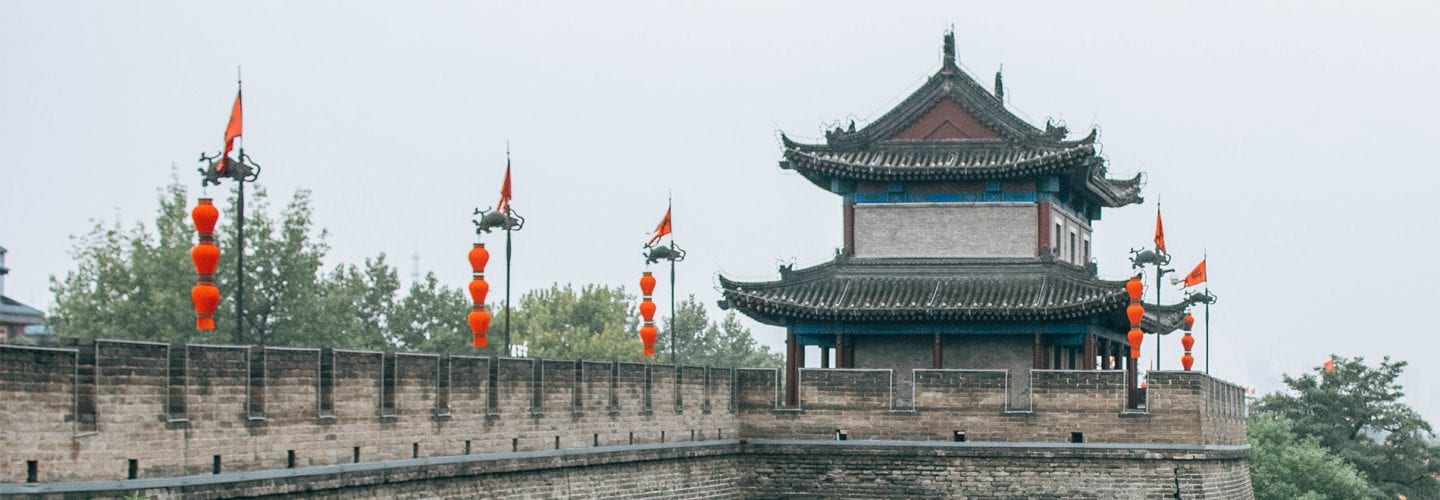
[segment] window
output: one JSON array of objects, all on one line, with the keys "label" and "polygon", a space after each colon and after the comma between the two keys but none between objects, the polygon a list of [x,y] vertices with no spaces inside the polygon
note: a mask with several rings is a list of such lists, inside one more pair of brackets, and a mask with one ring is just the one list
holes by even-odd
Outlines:
[{"label": "window", "polygon": [[1058,256],[1060,253],[1060,236],[1063,231],[1063,225],[1057,222],[1055,225],[1051,240],[1052,253]]},{"label": "window", "polygon": [[1072,230],[1069,234],[1068,247],[1068,259],[1073,263],[1078,260],[1077,245],[1076,241],[1077,237],[1076,232]]},{"label": "window", "polygon": [[1083,259],[1082,264],[1087,264],[1091,261],[1090,246],[1090,240],[1086,237],[1083,241]]}]

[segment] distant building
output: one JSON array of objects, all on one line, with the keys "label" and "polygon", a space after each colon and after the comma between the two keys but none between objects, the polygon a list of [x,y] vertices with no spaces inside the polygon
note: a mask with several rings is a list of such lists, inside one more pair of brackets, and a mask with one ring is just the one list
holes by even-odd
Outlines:
[{"label": "distant building", "polygon": [[24,337],[26,328],[32,325],[41,325],[44,321],[43,312],[4,295],[5,289],[5,277],[10,270],[5,264],[6,249],[0,246],[0,343],[7,343],[16,338]]}]

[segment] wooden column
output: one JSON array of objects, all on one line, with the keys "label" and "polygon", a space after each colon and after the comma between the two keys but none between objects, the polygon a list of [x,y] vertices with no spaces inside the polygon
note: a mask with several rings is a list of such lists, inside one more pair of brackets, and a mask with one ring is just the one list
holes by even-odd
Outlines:
[{"label": "wooden column", "polygon": [[1032,368],[1037,369],[1043,369],[1043,360],[1044,354],[1041,345],[1041,335],[1035,332],[1034,337],[1032,351],[1033,357]]},{"label": "wooden column", "polygon": [[835,368],[846,368],[845,358],[844,337],[837,327],[836,329],[835,338]]},{"label": "wooden column", "polygon": [[933,335],[932,360],[932,368],[937,369],[943,369],[943,351],[942,338],[940,333],[937,330]]},{"label": "wooden column", "polygon": [[1094,333],[1085,333],[1083,339],[1083,353],[1084,357],[1082,369],[1088,370],[1092,370],[1096,369],[1096,339]]},{"label": "wooden column", "polygon": [[785,404],[788,406],[796,406],[798,401],[798,357],[797,352],[803,352],[798,347],[796,336],[793,331],[788,331],[787,335],[785,383]]},{"label": "wooden column", "polygon": [[1113,352],[1109,339],[1105,338],[1099,338],[1100,343],[1099,348],[1101,354],[1100,367],[1103,370],[1108,370],[1112,368],[1111,363]]},{"label": "wooden column", "polygon": [[820,347],[820,361],[819,359],[820,368],[829,368],[829,349],[824,347]]}]

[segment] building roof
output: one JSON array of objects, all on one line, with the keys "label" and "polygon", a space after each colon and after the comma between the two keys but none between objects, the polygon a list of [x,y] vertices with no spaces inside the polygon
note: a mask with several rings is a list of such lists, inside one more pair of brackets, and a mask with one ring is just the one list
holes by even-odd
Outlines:
[{"label": "building roof", "polygon": [[[762,282],[740,282],[720,276],[721,290],[727,303],[763,323],[783,326],[789,321],[916,322],[1041,322],[1099,318],[1103,324],[1119,331],[1128,327],[1123,312],[1128,303],[1124,281],[1099,280],[1088,271],[1067,264],[1036,259],[861,259],[840,257],[833,261],[799,271],[782,271],[781,280]],[[1144,331],[1168,333],[1177,329],[1184,315],[1184,304],[1155,307],[1148,304]]]},{"label": "building roof", "polygon": [[0,296],[0,322],[8,323],[29,324],[40,324],[43,320],[43,312],[5,296]]},{"label": "building roof", "polygon": [[939,72],[893,109],[863,128],[837,129],[827,132],[825,144],[803,144],[782,134],[783,154],[782,168],[795,170],[817,185],[829,190],[831,179],[874,181],[926,181],[1024,178],[1050,174],[1068,179],[1076,191],[1087,194],[1102,206],[1115,207],[1141,202],[1142,175],[1126,179],[1109,179],[1105,160],[1096,153],[1097,130],[1093,129],[1083,138],[1067,141],[1068,129],[1047,122],[1043,131],[1007,110],[1000,95],[987,90],[957,66],[953,58],[953,39],[947,34],[946,57]]}]

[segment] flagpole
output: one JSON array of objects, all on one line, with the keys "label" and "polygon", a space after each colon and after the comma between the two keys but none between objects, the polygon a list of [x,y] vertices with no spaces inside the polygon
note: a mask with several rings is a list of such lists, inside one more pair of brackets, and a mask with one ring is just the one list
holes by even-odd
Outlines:
[{"label": "flagpole", "polygon": [[[1205,371],[1208,376],[1210,372],[1210,301],[1208,299],[1205,304]],[[1202,263],[1207,264],[1207,274],[1205,284],[1205,294],[1209,297],[1208,284],[1208,252],[1202,254]]]},{"label": "flagpole", "polygon": [[[670,305],[671,313],[670,336],[671,358],[672,364],[678,365],[676,339],[676,323],[678,319],[676,315],[675,296],[676,281],[675,268],[676,259],[670,258]],[[673,207],[673,200],[667,196],[667,217],[671,216]],[[674,243],[673,224],[673,218],[671,224],[670,236],[672,251],[676,248]]]},{"label": "flagpole", "polygon": [[[236,176],[238,186],[237,213],[237,225],[236,310],[235,308],[236,318],[235,343],[240,344],[245,343],[243,327],[244,321],[244,257],[244,209],[245,193],[244,189],[245,179],[243,174],[244,156],[243,144],[245,140],[243,134],[239,137],[240,143],[237,155],[237,171],[242,173]],[[237,96],[243,92],[242,80],[239,66],[237,66]],[[265,346],[265,338],[260,338],[260,344]],[[229,160],[223,157],[218,161],[225,162]]]},{"label": "flagpole", "polygon": [[[506,252],[506,280],[504,317],[505,321],[504,336],[504,349],[503,356],[511,356],[511,337],[510,333],[511,319],[511,283],[513,279],[511,272],[511,262],[512,252],[510,215],[511,211],[508,200],[505,207]],[[507,163],[507,181],[510,167],[510,154],[508,140],[506,145]]]}]

